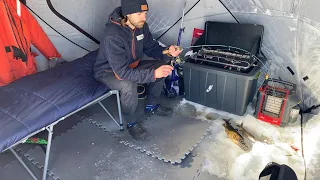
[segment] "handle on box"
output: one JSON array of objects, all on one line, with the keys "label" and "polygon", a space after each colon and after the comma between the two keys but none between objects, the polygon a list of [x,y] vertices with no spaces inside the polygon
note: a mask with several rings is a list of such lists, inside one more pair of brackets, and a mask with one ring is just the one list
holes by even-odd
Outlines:
[{"label": "handle on box", "polygon": [[294,91],[295,89],[296,91],[296,85],[290,82],[285,81],[277,79],[275,79],[271,78],[270,80],[270,78],[265,81],[266,83],[271,82],[275,82],[280,83],[286,85],[292,86]]}]

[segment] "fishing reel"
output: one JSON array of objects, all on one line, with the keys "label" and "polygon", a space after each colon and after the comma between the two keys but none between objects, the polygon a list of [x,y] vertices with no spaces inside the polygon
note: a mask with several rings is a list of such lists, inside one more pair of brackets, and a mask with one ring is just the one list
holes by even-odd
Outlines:
[{"label": "fishing reel", "polygon": [[172,61],[171,60],[171,65],[174,66],[175,66],[175,64],[179,65],[180,67],[183,63],[184,65],[184,60],[180,58],[182,57],[178,56]]},{"label": "fishing reel", "polygon": [[182,65],[186,62],[179,56],[177,57],[173,60],[171,62],[171,66],[174,67],[175,71],[176,70],[179,77],[183,77],[183,70]]},{"label": "fishing reel", "polygon": [[[182,81],[183,75],[183,70],[182,65],[184,62],[184,61],[180,56],[174,57],[169,54],[169,50],[167,49],[163,51],[163,54],[165,54],[173,58],[168,62],[168,65],[170,65],[174,68],[171,75],[169,76],[165,79],[164,92],[165,93],[167,97],[171,98],[176,96],[181,95],[184,93]],[[181,50],[183,49],[179,47],[179,49],[177,48],[176,50]]]}]

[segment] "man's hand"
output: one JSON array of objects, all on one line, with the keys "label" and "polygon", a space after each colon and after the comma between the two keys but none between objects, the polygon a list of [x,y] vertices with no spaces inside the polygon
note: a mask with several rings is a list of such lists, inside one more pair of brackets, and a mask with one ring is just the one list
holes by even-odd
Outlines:
[{"label": "man's hand", "polygon": [[161,66],[157,69],[155,70],[154,74],[155,78],[158,78],[156,79],[166,77],[172,73],[173,69],[173,67],[169,65],[163,65]]},{"label": "man's hand", "polygon": [[69,61],[66,61],[66,60],[59,58],[51,58],[49,61],[49,68],[52,68],[65,63]]},{"label": "man's hand", "polygon": [[177,57],[182,51],[182,50],[179,46],[175,46],[171,45],[169,48],[169,55],[170,53],[173,57]]},{"label": "man's hand", "polygon": [[161,53],[166,54],[170,56],[170,55],[174,57],[176,57],[181,53],[183,49],[178,46],[174,46],[172,45]]}]

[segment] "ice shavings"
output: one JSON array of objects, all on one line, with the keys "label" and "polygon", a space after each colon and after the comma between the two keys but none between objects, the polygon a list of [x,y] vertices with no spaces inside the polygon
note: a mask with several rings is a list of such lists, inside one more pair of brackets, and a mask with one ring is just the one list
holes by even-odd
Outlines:
[{"label": "ice shavings", "polygon": [[[198,119],[205,120],[213,120],[212,122],[210,135],[203,141],[199,147],[202,155],[205,159],[202,171],[206,171],[223,179],[248,180],[256,180],[261,172],[268,163],[273,162],[290,166],[294,170],[297,175],[299,180],[304,178],[304,164],[302,156],[300,123],[300,119],[295,123],[285,127],[279,127],[256,119],[253,115],[253,109],[249,108],[244,116],[239,116],[210,108],[182,99],[180,106],[182,107],[188,105],[188,111],[193,108],[193,112],[187,115],[194,116]],[[307,179],[313,179],[312,173],[316,171],[318,160],[315,156],[320,153],[320,149],[318,144],[320,133],[317,132],[320,127],[320,116],[313,116],[304,126],[304,153],[308,172]],[[228,138],[222,125],[225,122],[220,118],[232,118],[232,122],[240,125],[242,122],[244,128],[253,135],[256,140],[250,152],[245,152]],[[208,118],[211,113],[212,118]]]}]

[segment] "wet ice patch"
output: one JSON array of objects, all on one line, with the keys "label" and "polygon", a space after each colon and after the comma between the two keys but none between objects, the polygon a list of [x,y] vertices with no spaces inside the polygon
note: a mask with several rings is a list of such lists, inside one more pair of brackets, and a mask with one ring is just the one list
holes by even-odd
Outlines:
[{"label": "wet ice patch", "polygon": [[222,117],[227,118],[233,118],[238,116],[232,114],[206,107],[196,103],[183,99],[180,103],[175,109],[175,113],[185,116],[190,116],[203,120],[214,120]]}]

